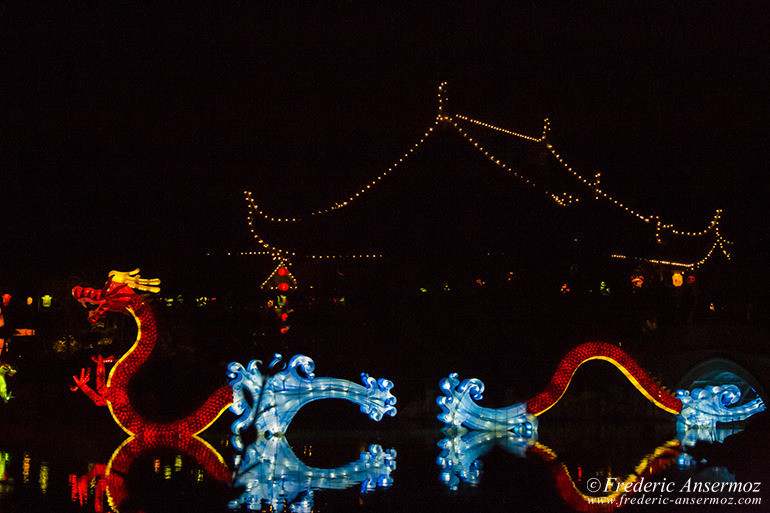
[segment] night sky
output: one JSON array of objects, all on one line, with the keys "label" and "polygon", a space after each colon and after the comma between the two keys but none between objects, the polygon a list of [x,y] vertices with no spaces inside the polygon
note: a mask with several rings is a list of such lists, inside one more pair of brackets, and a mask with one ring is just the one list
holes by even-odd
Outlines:
[{"label": "night sky", "polygon": [[714,208],[724,208],[739,252],[753,253],[766,245],[764,196],[768,191],[768,80],[770,8],[766,2],[580,2],[573,6],[552,2],[527,2],[519,6],[488,6],[484,3],[420,3],[419,7],[387,2],[294,3],[289,7],[263,7],[263,2],[213,3],[213,7],[154,8],[145,3],[41,4],[0,8],[0,105],[0,242],[0,279],[21,271],[31,275],[88,268],[104,269],[172,265],[175,259],[201,259],[206,253],[245,249],[250,245],[242,191],[247,189],[277,216],[300,214],[304,206],[343,197],[382,172],[431,126],[436,114],[438,84],[447,80],[448,110],[538,136],[545,117],[551,118],[552,140],[582,169],[600,171],[605,189],[636,206],[647,207],[695,229],[706,225]]}]

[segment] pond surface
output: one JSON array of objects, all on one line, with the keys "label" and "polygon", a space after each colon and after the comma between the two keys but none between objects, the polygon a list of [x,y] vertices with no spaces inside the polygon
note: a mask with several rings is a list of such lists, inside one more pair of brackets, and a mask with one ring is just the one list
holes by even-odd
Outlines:
[{"label": "pond surface", "polygon": [[[229,424],[235,417],[227,411],[203,436],[207,442],[189,441],[150,447],[128,441],[105,410],[83,401],[66,415],[30,409],[22,413],[11,401],[0,412],[0,510],[4,512],[133,512],[318,511],[452,511],[612,511],[616,505],[592,504],[591,497],[608,496],[628,482],[631,492],[614,496],[625,502],[620,511],[765,511],[770,503],[770,471],[768,467],[767,414],[763,413],[750,420],[742,432],[690,433],[690,437],[716,436],[724,442],[696,443],[677,434],[673,417],[642,416],[617,420],[592,416],[568,400],[557,416],[542,415],[538,437],[525,441],[509,433],[470,432],[451,436],[440,430],[441,424],[400,422],[398,416],[374,423],[344,401],[318,401],[300,412],[285,437],[252,440],[264,460],[235,467],[236,453],[230,445]],[[724,490],[704,491],[704,483],[718,483]],[[763,504],[737,504],[747,500]],[[231,483],[234,469],[237,483]],[[649,505],[635,504],[646,499]]]}]

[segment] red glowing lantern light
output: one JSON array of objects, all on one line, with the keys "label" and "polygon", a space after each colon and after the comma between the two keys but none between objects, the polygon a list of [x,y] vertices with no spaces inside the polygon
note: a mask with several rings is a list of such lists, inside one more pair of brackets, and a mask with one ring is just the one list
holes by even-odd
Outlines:
[{"label": "red glowing lantern light", "polygon": [[287,322],[288,318],[288,314],[284,313],[282,314],[281,315],[281,321],[283,322]]},{"label": "red glowing lantern light", "polygon": [[288,274],[288,269],[284,267],[282,267],[278,269],[278,275],[281,276],[287,276]]},{"label": "red glowing lantern light", "polygon": [[289,288],[289,284],[284,282],[285,283],[280,283],[278,286],[278,290],[283,291],[287,291]]},{"label": "red glowing lantern light", "polygon": [[2,297],[3,306],[8,306],[10,302],[12,296],[10,294],[6,293],[7,294],[3,294]]}]

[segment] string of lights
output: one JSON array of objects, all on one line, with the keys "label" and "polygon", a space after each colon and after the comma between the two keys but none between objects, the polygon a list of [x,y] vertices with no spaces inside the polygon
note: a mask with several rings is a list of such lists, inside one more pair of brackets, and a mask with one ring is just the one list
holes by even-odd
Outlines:
[{"label": "string of lights", "polygon": [[455,118],[482,126],[494,130],[527,140],[535,142],[541,142],[545,140],[547,129],[548,131],[548,119],[545,120],[545,125],[543,133],[539,139],[531,136],[525,135],[502,128],[477,120],[469,118],[459,114],[455,114]]},{"label": "string of lights", "polygon": [[278,259],[277,265],[273,271],[262,284],[260,287],[264,289],[273,278],[277,275],[281,275],[281,273],[286,273],[284,277],[289,287],[285,290],[296,289],[297,287],[297,281],[289,269],[290,263],[288,260],[282,259]]},{"label": "string of lights", "polygon": [[697,269],[707,262],[715,252],[718,247],[727,259],[731,261],[731,256],[726,246],[733,244],[721,236],[717,230],[716,239],[704,257],[696,262],[686,263],[666,260],[654,259],[650,259],[639,257],[629,257],[625,255],[617,254],[610,255],[612,258],[621,259],[631,259],[648,263],[657,264],[685,268],[692,270]]},{"label": "string of lights", "polygon": [[[462,136],[478,150],[482,154],[491,161],[526,184],[538,189],[540,187],[534,181],[513,170],[511,166],[502,161],[494,155],[489,152],[475,140],[471,137],[451,118],[443,118],[454,126]],[[564,206],[568,206],[580,200],[567,193],[558,194],[542,189],[546,196],[559,205]],[[535,141],[539,140],[526,136],[516,134],[514,135]]]},{"label": "string of lights", "polygon": [[[658,216],[654,214],[645,216],[617,199],[605,191],[599,188],[601,173],[596,173],[593,180],[584,177],[569,165],[565,160],[556,150],[552,144],[547,143],[546,147],[557,161],[574,177],[592,191],[595,198],[601,197],[632,215],[645,222],[656,224],[656,240],[661,243],[660,232],[666,230],[673,234],[692,237],[698,237],[707,234],[717,226],[722,210],[716,210],[714,217],[707,227],[699,231],[691,231],[676,229],[673,224],[663,224]],[[544,142],[550,129],[550,119],[545,119],[543,134],[540,138],[529,136],[480,121],[456,113],[454,118],[469,122],[493,130],[534,142]],[[472,141],[471,137],[466,138]],[[487,156],[487,152],[482,152]],[[480,146],[474,144],[477,148]]]},{"label": "string of lights", "polygon": [[[398,166],[406,161],[424,142],[431,134],[438,123],[448,118],[443,115],[443,106],[446,101],[445,88],[447,82],[442,82],[439,87],[437,95],[438,107],[438,113],[433,126],[429,127],[420,140],[407,150],[402,156],[383,172],[367,183],[356,192],[344,200],[334,202],[333,205],[310,212],[308,216],[320,216],[344,208],[363,195],[370,191],[382,180],[390,174],[394,172]],[[261,210],[254,201],[250,191],[245,191],[246,198],[250,209],[265,220],[278,223],[295,222],[301,221],[303,218],[296,217],[288,218],[274,217]]]},{"label": "string of lights", "polygon": [[[296,252],[288,251],[272,245],[263,240],[256,232],[254,228],[254,223],[253,214],[250,213],[247,217],[249,228],[252,235],[265,249],[264,251],[255,251],[241,252],[238,254],[242,256],[255,255],[269,255],[275,260],[281,262],[288,262],[290,258],[298,256]],[[336,259],[370,259],[383,258],[382,254],[370,253],[368,254],[314,254],[302,255],[307,259],[317,259],[321,260]],[[232,252],[227,254],[232,257]]]},{"label": "string of lights", "polygon": [[619,254],[613,254],[610,258],[621,259],[626,259],[638,261],[648,263],[664,265],[675,267],[680,267],[690,269],[694,268],[695,264],[693,263],[684,263],[672,261],[656,259],[651,259],[640,257],[630,257],[625,255]]},{"label": "string of lights", "polygon": [[[383,258],[383,254],[373,254],[348,254],[326,255],[304,255],[303,258],[310,259],[321,259],[319,260],[328,259],[370,259]],[[273,253],[266,251],[243,251],[236,254],[242,256],[248,256],[263,255],[274,256]],[[228,253],[227,256],[233,256],[233,253]]]},{"label": "string of lights", "polygon": [[288,259],[289,257],[296,256],[296,253],[286,251],[271,245],[262,239],[256,232],[254,228],[253,210],[250,210],[247,219],[250,231],[255,240],[265,248],[266,252],[272,256],[274,260]]},{"label": "string of lights", "polygon": [[692,237],[699,237],[707,234],[713,230],[717,225],[722,211],[721,209],[716,210],[714,217],[710,223],[703,229],[699,231],[691,231],[676,229],[672,223],[665,224],[661,222],[659,216],[655,214],[645,215],[633,209],[629,206],[620,201],[605,191],[599,188],[599,180],[592,181],[586,178],[572,168],[556,150],[552,144],[546,144],[546,146],[555,159],[572,175],[591,190],[596,198],[600,197],[604,199],[646,223],[656,223],[656,240],[660,241],[659,231],[665,230],[677,235]]},{"label": "string of lights", "polygon": [[[434,131],[435,127],[441,122],[452,126],[486,158],[523,183],[544,193],[546,197],[561,206],[568,206],[578,202],[579,198],[565,192],[560,194],[547,190],[531,179],[516,171],[509,165],[486,149],[459,125],[458,120],[538,144],[544,144],[551,154],[564,168],[571,175],[590,190],[595,199],[601,198],[647,224],[655,225],[655,240],[659,243],[663,242],[662,237],[664,233],[688,237],[699,237],[713,232],[715,236],[714,244],[708,253],[701,261],[690,264],[683,264],[661,260],[649,262],[672,265],[697,266],[702,265],[715,251],[718,246],[724,255],[730,260],[730,255],[726,247],[732,243],[719,234],[719,226],[722,210],[718,209],[709,224],[701,231],[690,231],[677,228],[673,223],[664,223],[657,214],[646,215],[619,200],[601,188],[601,173],[596,173],[592,179],[587,178],[574,169],[547,140],[550,129],[550,119],[544,119],[543,132],[539,138],[510,130],[459,114],[449,116],[444,114],[444,107],[447,102],[446,88],[447,82],[442,82],[439,86],[437,94],[438,112],[434,123],[414,145],[389,167],[345,200],[335,202],[328,207],[310,212],[307,217],[324,215],[342,209],[372,190],[386,177],[411,156]],[[276,260],[298,257],[296,253],[272,246],[257,235],[254,229],[255,216],[270,222],[283,223],[303,221],[303,217],[274,217],[261,210],[254,200],[251,191],[244,191],[248,209],[247,217],[251,233],[265,251],[245,252],[240,254],[263,254],[272,256]],[[306,258],[315,259],[382,258],[379,254],[350,254],[346,255],[305,255]]]},{"label": "string of lights", "polygon": [[[406,161],[422,144],[434,130],[435,126],[438,122],[438,118],[436,123],[425,132],[420,140],[411,147],[395,162],[383,172],[367,183],[360,189],[345,200],[337,201],[325,208],[310,212],[308,216],[318,216],[330,213],[348,206],[354,201],[373,189],[379,183],[390,174],[394,172],[398,166]],[[272,216],[263,211],[259,207],[254,201],[250,191],[245,191],[246,199],[249,207],[253,212],[261,217],[266,221],[279,223],[298,222],[304,219],[300,217],[286,218]]]}]

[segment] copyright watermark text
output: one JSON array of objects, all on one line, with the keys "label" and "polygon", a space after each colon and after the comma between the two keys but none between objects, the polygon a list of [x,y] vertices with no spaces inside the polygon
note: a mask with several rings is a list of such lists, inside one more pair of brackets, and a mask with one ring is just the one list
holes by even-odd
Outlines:
[{"label": "copyright watermark text", "polygon": [[[606,497],[590,497],[590,503],[623,505],[627,504],[650,505],[761,505],[761,482],[746,482],[728,481],[722,482],[698,481],[691,478],[682,483],[678,483],[664,479],[657,481],[647,481],[644,476],[637,480],[624,482],[617,478],[607,478],[591,477],[586,482],[586,489],[591,493],[608,493]],[[724,494],[742,494],[738,497]]]}]

